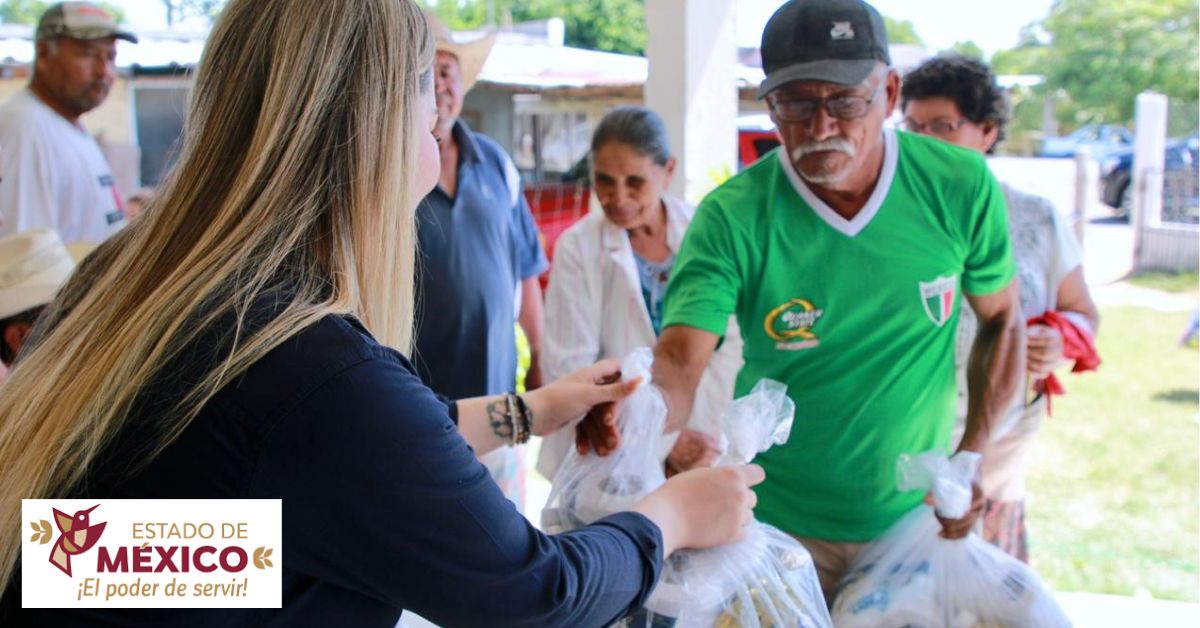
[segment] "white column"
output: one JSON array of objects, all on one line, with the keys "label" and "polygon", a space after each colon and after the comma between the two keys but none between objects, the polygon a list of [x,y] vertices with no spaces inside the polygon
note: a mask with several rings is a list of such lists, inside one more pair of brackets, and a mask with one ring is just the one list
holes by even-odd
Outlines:
[{"label": "white column", "polygon": [[1142,258],[1145,231],[1146,227],[1156,227],[1161,225],[1164,158],[1168,104],[1168,98],[1164,95],[1148,91],[1138,94],[1136,102],[1135,125],[1135,140],[1131,183],[1134,200],[1131,221],[1134,231],[1135,263]]},{"label": "white column", "polygon": [[714,178],[723,172],[735,172],[737,167],[736,121],[738,108],[735,68],[736,50],[734,25],[735,5],[734,0],[646,0],[648,78],[645,90],[645,104],[663,117],[679,165],[670,192],[695,203],[716,185]]}]

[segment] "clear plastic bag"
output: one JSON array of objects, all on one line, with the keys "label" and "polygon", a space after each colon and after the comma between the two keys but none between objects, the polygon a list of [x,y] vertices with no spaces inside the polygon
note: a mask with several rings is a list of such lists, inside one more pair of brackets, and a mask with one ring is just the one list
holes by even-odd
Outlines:
[{"label": "clear plastic bag", "polygon": [[[736,543],[714,548],[676,552],[667,559],[660,581],[646,605],[645,611],[626,619],[623,625],[641,628],[672,626],[676,628],[729,627],[824,628],[832,625],[822,595],[812,558],[797,540],[768,525],[755,521],[748,526],[745,537]],[[762,379],[750,394],[731,403],[722,422],[728,448],[718,461],[717,466],[746,464],[758,453],[788,440],[795,408],[782,383]]]},{"label": "clear plastic bag", "polygon": [[[964,538],[952,540],[939,537],[941,526],[935,515],[935,509],[923,504],[903,517],[883,537],[864,550],[838,586],[831,613],[838,628],[897,628],[909,626],[924,628],[1017,627],[1067,627],[1071,625],[1040,578],[1028,566],[987,543],[973,533]],[[940,452],[928,452],[915,456],[902,455],[898,463],[898,483],[901,490],[921,490],[933,493],[937,513],[948,518],[961,518],[971,506],[971,483],[979,464],[979,454],[963,451],[950,458]]]},{"label": "clear plastic bag", "polygon": [[668,626],[676,628],[742,627],[807,628],[825,628],[832,625],[821,592],[812,558],[798,541],[767,524],[752,522],[747,528],[745,537],[736,543],[715,548],[678,551],[668,558],[660,581],[646,605],[646,613],[631,617],[622,625],[641,628]]},{"label": "clear plastic bag", "polygon": [[[663,464],[657,453],[658,443],[663,433],[667,409],[657,387],[642,384],[623,402],[618,419],[618,428],[621,434],[621,446],[609,456],[601,457],[592,452],[581,457],[573,447],[554,475],[551,492],[542,513],[542,528],[546,533],[553,534],[580,528],[608,515],[627,510],[665,482]],[[644,347],[635,350],[621,361],[622,381],[630,381],[639,377],[648,385],[653,357],[650,349]]]}]

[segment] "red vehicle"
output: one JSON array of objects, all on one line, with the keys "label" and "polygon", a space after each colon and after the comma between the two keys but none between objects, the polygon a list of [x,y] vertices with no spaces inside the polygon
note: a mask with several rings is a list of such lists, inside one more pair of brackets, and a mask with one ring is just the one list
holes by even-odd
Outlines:
[{"label": "red vehicle", "polygon": [[739,171],[747,166],[752,164],[764,155],[780,145],[780,141],[776,133],[775,126],[767,114],[752,114],[741,116],[738,121],[739,125],[738,132]]},{"label": "red vehicle", "polygon": [[[542,239],[543,247],[548,257],[552,260],[555,243],[562,233],[587,213],[591,197],[590,180],[590,152],[558,180],[527,184],[523,190]],[[739,170],[754,162],[780,144],[774,125],[766,114],[742,116],[739,120],[738,140]],[[542,276],[543,289],[549,273]]]}]

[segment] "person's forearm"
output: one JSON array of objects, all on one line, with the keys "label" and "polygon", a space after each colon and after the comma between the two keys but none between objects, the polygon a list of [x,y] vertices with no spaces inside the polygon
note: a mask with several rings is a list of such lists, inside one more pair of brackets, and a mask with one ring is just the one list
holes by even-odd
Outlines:
[{"label": "person's forearm", "polygon": [[527,339],[530,351],[530,363],[526,377],[527,389],[532,389],[527,385],[531,383],[540,386],[543,382],[541,368],[542,344],[544,328],[544,307],[541,288],[536,276],[522,281],[522,306],[518,318],[518,322]]},{"label": "person's forearm", "polygon": [[1012,307],[1004,314],[989,321],[982,321],[971,352],[968,364],[968,410],[964,435],[958,450],[981,451],[988,441],[995,425],[1011,406],[1016,395],[1020,393],[1024,382],[1025,349],[1024,324],[1018,313],[1018,308]]},{"label": "person's forearm", "polygon": [[1070,319],[1077,317],[1081,318],[1086,324],[1085,330],[1094,337],[1098,335],[1100,319],[1098,311],[1093,307],[1089,309],[1079,309],[1063,310],[1063,313]]},{"label": "person's forearm", "polygon": [[512,423],[509,419],[506,395],[490,396],[457,400],[458,416],[458,429],[460,434],[475,451],[477,456],[481,456],[498,448],[512,443]]},{"label": "person's forearm", "polygon": [[691,414],[699,378],[689,377],[689,370],[686,363],[681,363],[668,354],[656,354],[653,370],[653,384],[660,388],[668,409],[666,426],[667,431],[675,431],[684,424]]},{"label": "person's forearm", "polygon": [[[457,400],[458,432],[476,452],[480,456],[500,447],[512,445],[514,424],[521,412],[519,406],[511,408],[511,419],[507,395],[494,395]],[[514,403],[519,399],[524,402],[524,418],[532,435],[545,436],[561,428],[564,423],[574,417],[569,407],[564,412],[563,403],[556,403],[551,392],[557,386],[549,386],[515,396]],[[578,400],[580,395],[572,394],[569,386],[566,394],[559,385],[557,394],[560,399],[565,395]],[[584,395],[584,404],[588,398]],[[582,408],[577,414],[583,414]]]},{"label": "person's forearm", "polygon": [[1065,276],[1059,285],[1056,294],[1057,310],[1067,316],[1073,323],[1082,328],[1094,337],[1098,333],[1099,319],[1099,312],[1091,295],[1084,277],[1082,266],[1076,268]]},{"label": "person's forearm", "polygon": [[662,549],[664,559],[682,547],[687,523],[681,518],[677,508],[673,507],[661,492],[656,492],[648,496],[635,505],[631,510],[646,517],[659,528],[662,539]]},{"label": "person's forearm", "polygon": [[716,335],[684,327],[669,327],[663,333],[654,349],[653,382],[661,390],[668,409],[666,432],[678,431],[691,415],[696,389],[716,345]]}]

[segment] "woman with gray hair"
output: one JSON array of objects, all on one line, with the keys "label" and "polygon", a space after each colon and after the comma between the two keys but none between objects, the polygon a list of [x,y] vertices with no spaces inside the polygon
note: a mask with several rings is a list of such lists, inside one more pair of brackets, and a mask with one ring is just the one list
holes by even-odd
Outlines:
[{"label": "woman with gray hair", "polygon": [[[593,212],[566,231],[557,242],[546,299],[543,368],[549,379],[604,358],[619,358],[640,346],[653,346],[661,330],[663,301],[674,260],[694,210],[689,204],[666,193],[676,168],[662,119],[652,111],[642,106],[618,106],[604,116],[594,131],[591,148],[594,192],[603,212]],[[717,452],[717,443],[709,434],[716,433],[717,422],[732,397],[734,380],[741,364],[741,343],[736,324],[731,321],[724,342],[702,377],[688,428],[663,438],[659,457],[667,456],[668,471],[677,471],[712,462]],[[571,434],[566,429],[543,441],[537,469],[550,479],[571,446]]]}]

